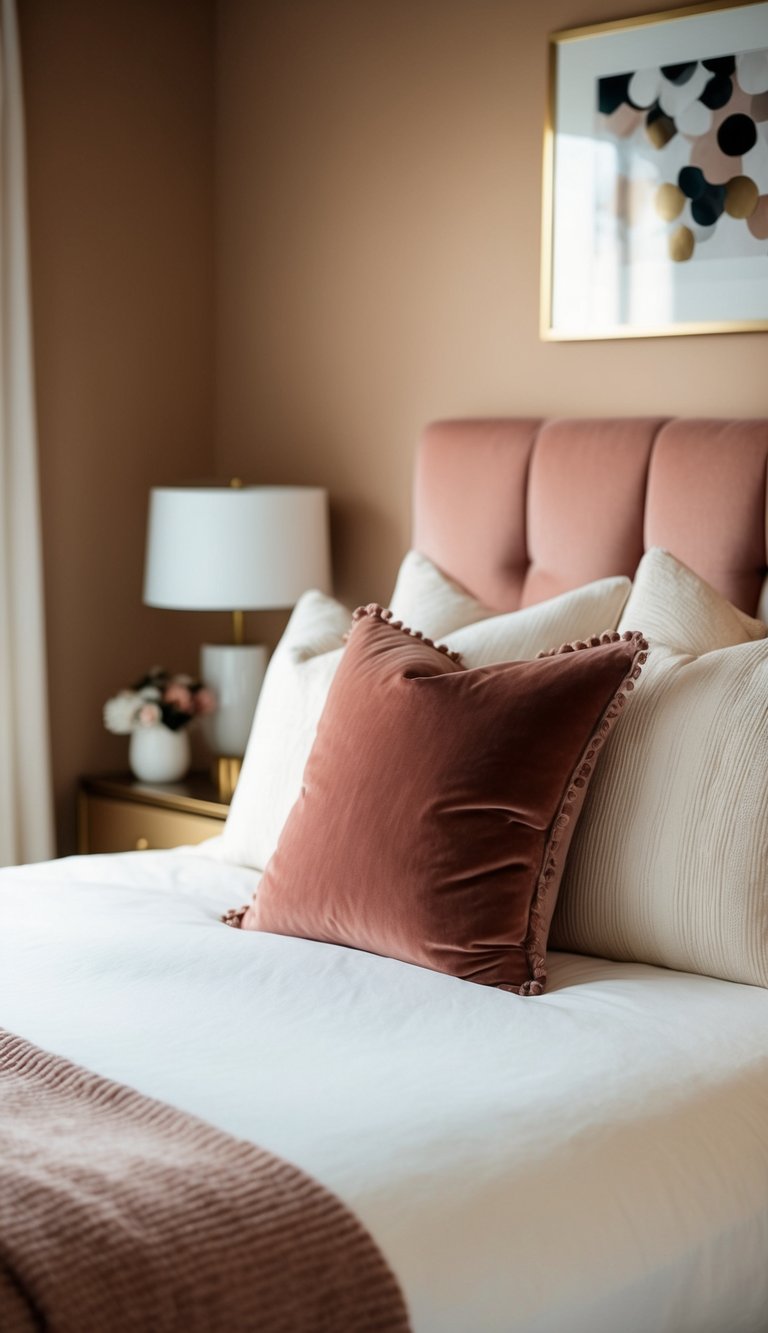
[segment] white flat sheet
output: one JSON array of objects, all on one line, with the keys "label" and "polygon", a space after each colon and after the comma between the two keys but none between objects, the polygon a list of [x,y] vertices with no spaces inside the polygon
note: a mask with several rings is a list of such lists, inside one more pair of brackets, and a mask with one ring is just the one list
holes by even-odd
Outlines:
[{"label": "white flat sheet", "polygon": [[768,1329],[768,991],[645,967],[554,955],[548,994],[524,999],[362,953],[311,942],[228,930],[215,919],[222,909],[246,900],[258,876],[210,859],[197,851],[82,858],[0,872],[0,1024],[43,1046],[282,1154],[337,1192],[366,1223],[402,1282],[416,1333],[760,1333]]}]

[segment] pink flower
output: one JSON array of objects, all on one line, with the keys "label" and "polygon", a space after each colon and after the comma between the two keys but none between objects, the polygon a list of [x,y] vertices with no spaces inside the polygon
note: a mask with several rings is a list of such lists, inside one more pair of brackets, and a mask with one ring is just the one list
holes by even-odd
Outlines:
[{"label": "pink flower", "polygon": [[206,687],[202,687],[194,694],[194,705],[196,713],[200,715],[208,715],[214,712],[217,707],[217,700],[213,691]]},{"label": "pink flower", "polygon": [[161,710],[158,704],[153,702],[145,702],[139,711],[137,718],[138,724],[144,727],[151,727],[160,723],[162,715]]},{"label": "pink flower", "polygon": [[195,711],[192,692],[186,685],[176,682],[171,682],[165,690],[163,702],[174,706],[180,711],[192,715]]}]

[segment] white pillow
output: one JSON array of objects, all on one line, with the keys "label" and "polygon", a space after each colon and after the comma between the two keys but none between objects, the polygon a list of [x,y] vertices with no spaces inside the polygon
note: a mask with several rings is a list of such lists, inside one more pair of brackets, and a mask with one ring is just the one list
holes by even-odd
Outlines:
[{"label": "white pillow", "polygon": [[459,651],[467,668],[514,660],[534,659],[538,653],[615,628],[631,587],[630,580],[622,575],[600,580],[514,612],[491,617],[457,630],[444,638],[450,650]]},{"label": "white pillow", "polygon": [[388,605],[395,619],[401,620],[405,626],[417,629],[433,640],[442,639],[456,629],[495,615],[494,611],[475,598],[472,594],[449,578],[422,553],[411,549],[404,557],[397,576],[395,587]]},{"label": "white pillow", "polygon": [[736,610],[711,587],[667,553],[654,550],[641,563],[619,629],[641,628],[652,646],[639,688],[607,739],[573,837],[550,936],[550,947],[616,959],[643,962],[764,986],[768,985],[768,896],[766,892],[768,832],[768,647],[766,626]]},{"label": "white pillow", "polygon": [[352,611],[316,590],[303,594],[271,659],[261,689],[242,768],[216,854],[229,861],[263,870],[276,846],[278,836],[300,789],[304,767],[314,739],[316,727],[343,650],[344,636],[351,623]]},{"label": "white pillow", "polygon": [[659,548],[652,548],[646,553],[637,569],[631,592],[618,629],[638,628],[633,622],[641,619],[642,632],[651,645],[655,642],[682,653],[698,656],[715,649],[765,637],[768,627],[761,621],[751,618],[728,601],[711,586],[670,553]]},{"label": "white pillow", "polygon": [[[243,765],[225,828],[213,854],[239,864],[264,869],[275,848],[284,823],[300,791],[304,767],[313,743],[318,721],[343,650],[343,636],[351,621],[351,611],[316,591],[303,595],[272,658],[263,685]],[[614,627],[631,585],[626,578],[608,579],[518,612],[497,617],[444,577],[425,557],[408,553],[398,576],[398,607],[410,606],[417,614],[408,617],[411,626],[461,652],[468,665],[481,665],[517,657],[533,657],[540,651]],[[478,611],[488,618],[448,635],[434,627]],[[433,597],[438,608],[436,614],[428,599]]]}]

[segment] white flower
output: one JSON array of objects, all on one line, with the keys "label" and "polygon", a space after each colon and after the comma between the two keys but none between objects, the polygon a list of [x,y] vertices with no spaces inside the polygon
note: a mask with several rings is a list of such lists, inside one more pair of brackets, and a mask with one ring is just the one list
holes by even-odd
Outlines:
[{"label": "white flower", "polygon": [[132,731],[137,719],[138,713],[143,701],[140,696],[133,691],[123,690],[105,703],[103,711],[103,719],[105,728],[115,734],[128,734]]}]

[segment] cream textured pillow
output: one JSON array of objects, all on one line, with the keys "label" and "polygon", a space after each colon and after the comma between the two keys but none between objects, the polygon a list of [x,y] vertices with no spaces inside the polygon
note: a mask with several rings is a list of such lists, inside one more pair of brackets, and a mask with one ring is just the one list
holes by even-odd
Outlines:
[{"label": "cream textured pillow", "polygon": [[678,652],[698,656],[716,649],[766,637],[768,629],[761,621],[751,618],[729,602],[711,586],[670,553],[659,548],[653,548],[646,553],[637,569],[630,597],[626,605],[619,628],[628,628],[641,617],[643,632],[649,642],[663,645]]},{"label": "cream textured pillow", "polygon": [[639,625],[653,647],[644,674],[644,686],[607,741],[572,842],[550,937],[550,947],[621,960],[644,962],[768,987],[768,801],[768,648],[766,626],[745,616],[672,556],[653,550],[642,561],[619,629]]},{"label": "cream textured pillow", "polygon": [[622,575],[600,580],[514,612],[491,617],[459,629],[445,636],[445,642],[452,651],[459,652],[465,665],[473,667],[509,661],[531,659],[546,650],[615,629],[631,587],[630,580]]},{"label": "cream textured pillow", "polygon": [[[344,635],[351,622],[351,611],[316,591],[303,595],[272,658],[263,685],[241,773],[224,831],[215,848],[216,857],[264,870],[277,845],[279,834],[301,789],[302,777],[326,698],[341,657]],[[496,616],[445,577],[427,558],[412,552],[406,556],[398,577],[400,620],[403,606],[424,603],[417,622],[427,636],[441,635],[452,650],[461,652],[468,667],[536,656],[538,652],[614,629],[631,584],[626,578],[607,579],[517,612]],[[488,617],[448,635],[434,627],[468,614]],[[430,611],[429,598],[438,609]]]},{"label": "cream textured pillow", "polygon": [[494,612],[460,585],[451,580],[423,554],[411,549],[402,561],[389,605],[394,617],[408,627],[417,626],[422,633],[435,640],[441,639],[460,627],[494,616]]}]

